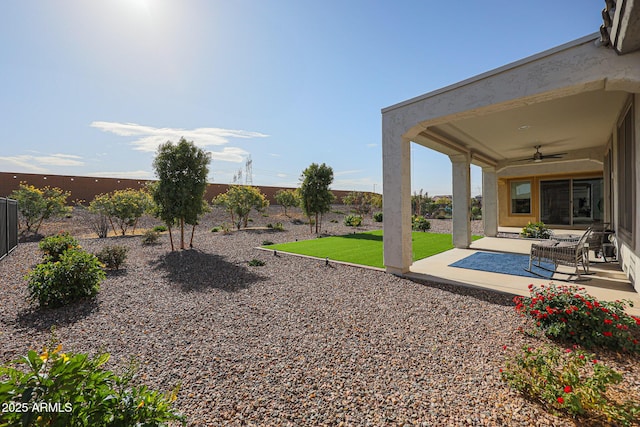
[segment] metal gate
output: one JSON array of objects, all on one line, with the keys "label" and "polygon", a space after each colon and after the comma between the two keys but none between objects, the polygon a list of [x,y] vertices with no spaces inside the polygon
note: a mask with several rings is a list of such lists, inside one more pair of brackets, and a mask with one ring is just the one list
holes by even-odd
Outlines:
[{"label": "metal gate", "polygon": [[18,243],[18,206],[16,200],[5,198],[0,198],[0,259],[2,259],[16,248]]}]

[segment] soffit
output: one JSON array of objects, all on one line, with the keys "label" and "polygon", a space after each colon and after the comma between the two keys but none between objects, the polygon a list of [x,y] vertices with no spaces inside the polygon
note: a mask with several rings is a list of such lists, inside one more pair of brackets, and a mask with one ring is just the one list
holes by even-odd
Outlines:
[{"label": "soffit", "polygon": [[[452,120],[440,125],[430,126],[425,134],[440,136],[445,140],[457,146],[463,151],[477,153],[501,163],[531,156],[535,151],[534,146],[541,145],[540,151],[544,154],[567,152],[606,145],[621,110],[627,101],[628,94],[624,92],[609,92],[602,90],[597,90],[524,106],[504,111],[457,120]],[[427,144],[436,149],[432,144]]]}]

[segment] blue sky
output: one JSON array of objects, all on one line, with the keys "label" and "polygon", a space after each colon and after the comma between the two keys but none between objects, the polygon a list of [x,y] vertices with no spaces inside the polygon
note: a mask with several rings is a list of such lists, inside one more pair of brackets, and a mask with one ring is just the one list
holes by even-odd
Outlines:
[{"label": "blue sky", "polygon": [[[301,171],[313,162],[329,164],[334,170],[334,189],[380,191],[382,186],[381,109],[598,31],[603,0],[474,1],[442,2],[427,1],[303,0],[4,0],[0,6],[0,128],[4,137],[0,154],[0,171],[117,177],[153,178],[152,161],[159,143],[184,137],[212,152],[210,182],[230,183],[238,170],[244,170],[247,157],[252,158],[253,184],[297,186]],[[451,193],[451,166],[447,157],[413,144],[412,186],[434,195]],[[472,195],[481,192],[481,173],[472,167]]]}]

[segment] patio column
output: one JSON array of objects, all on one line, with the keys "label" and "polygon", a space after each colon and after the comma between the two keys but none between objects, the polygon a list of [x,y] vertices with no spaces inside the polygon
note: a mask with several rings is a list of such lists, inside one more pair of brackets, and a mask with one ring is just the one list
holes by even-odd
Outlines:
[{"label": "patio column", "polygon": [[497,175],[495,167],[482,167],[482,186],[483,190],[482,205],[482,215],[484,231],[485,236],[496,237],[498,230],[498,203],[497,180]]},{"label": "patio column", "polygon": [[453,194],[452,218],[453,236],[453,245],[457,248],[469,248],[471,241],[470,206],[471,191],[470,178],[470,154],[467,153],[463,154],[449,155],[452,162]]},{"label": "patio column", "polygon": [[395,132],[391,124],[388,128],[383,120],[383,207],[384,229],[383,247],[384,251],[384,263],[387,272],[394,274],[402,274],[408,272],[412,262],[411,223],[411,186],[410,175],[411,171],[410,152],[410,141],[400,136],[400,132]]}]

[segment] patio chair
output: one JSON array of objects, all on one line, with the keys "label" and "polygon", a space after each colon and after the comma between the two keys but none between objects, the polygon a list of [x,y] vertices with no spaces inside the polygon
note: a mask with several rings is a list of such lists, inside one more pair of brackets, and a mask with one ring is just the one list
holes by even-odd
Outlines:
[{"label": "patio chair", "polygon": [[598,259],[600,254],[601,254],[605,262],[609,262],[607,259],[607,252],[612,252],[609,250],[605,250],[609,247],[613,246],[610,242],[610,235],[615,233],[611,228],[609,223],[595,222],[597,223],[592,224],[592,231],[586,243],[588,244],[588,250],[592,250]]},{"label": "patio chair", "polygon": [[[532,244],[530,254],[528,271],[534,274],[542,276],[531,269],[534,266],[552,272],[551,277],[545,277],[551,279],[554,273],[565,274],[569,276],[569,281],[572,276],[577,276],[576,280],[581,280],[580,266],[585,274],[590,274],[589,269],[588,247],[586,243],[593,230],[589,227],[577,242],[560,242],[552,239],[547,241]],[[575,268],[575,273],[563,273],[557,271],[558,265],[563,265]],[[554,265],[554,270],[550,270],[542,266],[543,261]]]}]

